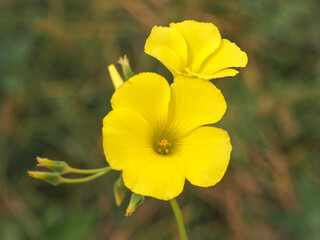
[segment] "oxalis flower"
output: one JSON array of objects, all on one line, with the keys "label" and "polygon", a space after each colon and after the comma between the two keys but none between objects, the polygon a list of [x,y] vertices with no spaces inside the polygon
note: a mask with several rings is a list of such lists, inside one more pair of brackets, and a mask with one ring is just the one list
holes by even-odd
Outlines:
[{"label": "oxalis flower", "polygon": [[226,39],[222,39],[217,27],[211,23],[198,22],[190,20],[178,23],[171,23],[169,27],[154,26],[150,35],[146,41],[145,48],[146,53],[154,57],[164,64],[171,72],[175,76],[179,74],[190,76],[196,76],[200,78],[209,80],[211,79],[237,75],[238,71],[231,67],[245,67],[248,61],[246,53],[242,51],[236,44]]},{"label": "oxalis flower", "polygon": [[205,125],[214,123],[220,120],[226,111],[226,103],[222,94],[211,82],[200,79],[181,76],[176,76],[174,83],[169,86],[168,82],[160,75],[153,73],[141,73],[129,79],[116,90],[111,100],[113,110],[103,119],[103,145],[106,158],[112,169],[122,171],[123,180],[126,187],[135,193],[163,200],[172,199],[181,193],[186,179],[192,184],[203,187],[213,186],[221,180],[227,168],[232,147],[227,132],[221,129]]}]

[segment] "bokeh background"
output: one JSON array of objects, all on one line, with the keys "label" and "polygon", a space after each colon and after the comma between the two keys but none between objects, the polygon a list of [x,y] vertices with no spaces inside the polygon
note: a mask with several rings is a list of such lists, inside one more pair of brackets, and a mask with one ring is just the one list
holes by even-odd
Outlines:
[{"label": "bokeh background", "polygon": [[218,125],[230,132],[233,148],[230,165],[223,180],[214,187],[204,189],[187,184],[184,192],[178,197],[191,240],[229,239],[294,240],[320,240],[320,179],[319,175],[320,143],[320,68],[319,55],[320,25],[319,16],[320,2],[316,0],[252,0],[94,0],[90,1],[62,0],[1,0],[0,8],[0,239],[7,240],[35,239],[64,240],[110,239],[115,240],[160,240],[179,239],[178,231],[169,203],[148,198],[140,208],[129,218],[124,217],[128,195],[123,206],[115,207],[112,187],[119,174],[114,172],[92,182],[75,185],[60,185],[55,187],[27,176],[27,170],[36,170],[36,156],[67,161],[72,167],[93,168],[107,166],[102,149],[101,129],[103,117],[110,111],[110,98],[114,90],[107,72],[107,65],[116,62],[120,55],[127,54],[135,73],[153,70],[171,80],[171,75],[158,61],[144,53],[144,43],[153,25],[166,26],[170,23],[189,19],[212,22],[218,26],[223,36],[237,43],[249,56],[248,66],[235,77],[213,80],[222,91],[228,103],[227,113]]}]

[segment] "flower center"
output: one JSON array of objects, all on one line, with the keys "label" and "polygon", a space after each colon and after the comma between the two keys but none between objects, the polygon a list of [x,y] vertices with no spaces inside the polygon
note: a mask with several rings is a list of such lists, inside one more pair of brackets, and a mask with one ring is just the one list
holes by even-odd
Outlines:
[{"label": "flower center", "polygon": [[157,141],[156,144],[157,152],[160,154],[165,154],[165,155],[169,153],[171,146],[172,148],[172,143],[168,142],[169,141],[165,138],[164,137],[161,141]]}]

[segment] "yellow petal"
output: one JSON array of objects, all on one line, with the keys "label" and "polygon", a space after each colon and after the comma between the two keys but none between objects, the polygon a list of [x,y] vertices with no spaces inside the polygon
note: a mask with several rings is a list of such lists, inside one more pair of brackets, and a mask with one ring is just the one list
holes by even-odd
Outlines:
[{"label": "yellow petal", "polygon": [[169,121],[172,126],[172,128],[185,133],[193,129],[202,125],[214,123],[220,120],[224,114],[227,106],[224,98],[220,90],[215,87],[211,82],[197,78],[179,75],[174,79],[174,83],[171,86],[171,100],[169,106]]},{"label": "yellow petal", "polygon": [[[180,66],[180,62],[178,56],[174,53],[172,49],[166,46],[158,46],[160,47],[156,47],[153,51],[153,56],[157,58],[160,62],[162,62],[165,66],[172,74],[174,76],[178,73],[180,73],[180,67],[176,67],[178,66]],[[171,67],[171,66],[175,66],[175,67]]]},{"label": "yellow petal", "polygon": [[182,72],[185,67],[187,59],[187,48],[186,43],[181,34],[175,29],[167,27],[161,27],[155,26],[152,30],[149,37],[146,41],[145,48],[145,52],[150,55],[156,58],[172,71],[173,70]]},{"label": "yellow petal", "polygon": [[188,59],[187,66],[194,72],[198,72],[199,69],[203,61],[212,53],[218,48],[220,44],[221,38],[219,31],[217,27],[211,23],[196,22],[196,21],[189,20],[179,23],[171,23],[170,27],[178,30],[183,36],[187,44],[188,52]]},{"label": "yellow petal", "polygon": [[223,69],[219,71],[209,75],[203,74],[194,73],[190,71],[187,70],[187,74],[190,76],[194,76],[202,79],[209,80],[219,78],[230,76],[234,76],[238,74],[238,71],[234,69],[230,68],[226,68],[228,69]]},{"label": "yellow petal", "polygon": [[168,200],[177,196],[182,192],[184,185],[185,179],[177,160],[173,155],[166,155],[158,154],[154,148],[154,133],[149,123],[137,112],[133,110],[122,108],[111,111],[104,119],[103,124],[103,143],[104,151],[107,161],[114,170],[123,170],[123,179],[126,186],[132,191],[145,196],[149,196],[163,200]]},{"label": "yellow petal", "polygon": [[153,135],[153,131],[149,123],[137,112],[130,109],[120,108],[112,111],[104,118],[103,123],[103,127],[102,131],[103,135],[103,147],[107,162],[110,164],[111,168],[118,170],[122,170],[126,164],[127,161],[131,160],[131,156],[135,156],[135,154],[145,148],[152,148]]},{"label": "yellow petal", "polygon": [[224,175],[228,165],[232,148],[228,133],[222,129],[211,127],[200,127],[191,132],[188,136],[184,138],[179,147],[180,156],[179,161],[183,170],[184,174],[188,181],[194,185],[205,187],[212,186],[221,180]]},{"label": "yellow petal", "polygon": [[[233,67],[245,67],[248,61],[247,54],[240,49],[236,44],[226,39],[222,39],[219,48],[205,60],[199,71],[200,74],[205,75],[211,75],[223,69]],[[219,77],[230,76],[230,72],[226,71],[223,75],[222,72],[218,75],[216,76]]]},{"label": "yellow petal", "polygon": [[167,81],[161,76],[157,74],[153,73],[141,73],[136,75],[125,82],[116,90],[111,100],[111,102],[113,109],[124,108],[128,108],[136,111],[140,113],[154,128],[163,122],[166,121],[168,109],[168,104],[170,100],[170,89]]},{"label": "yellow petal", "polygon": [[165,156],[157,153],[153,150],[145,148],[133,155],[132,154],[130,161],[128,161],[123,171],[123,175],[124,184],[132,191],[138,194],[155,198],[162,200],[169,200],[179,195],[182,191],[184,186],[185,178],[178,163],[177,158],[172,155],[167,155]]},{"label": "yellow petal", "polygon": [[120,75],[119,73],[113,64],[112,64],[108,66],[108,70],[115,90],[120,86],[123,84],[123,80]]},{"label": "yellow petal", "polygon": [[238,74],[239,72],[237,70],[230,68],[226,69],[224,69],[217,72],[213,74],[211,78],[212,78],[212,79],[225,77],[230,76],[234,76]]}]

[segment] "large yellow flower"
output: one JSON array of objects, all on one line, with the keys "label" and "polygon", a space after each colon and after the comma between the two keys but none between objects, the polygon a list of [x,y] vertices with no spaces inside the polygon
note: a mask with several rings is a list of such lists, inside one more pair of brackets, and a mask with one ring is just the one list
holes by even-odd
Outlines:
[{"label": "large yellow flower", "polygon": [[222,94],[212,83],[200,79],[177,76],[174,83],[169,86],[168,82],[160,75],[153,73],[141,73],[129,79],[116,90],[111,100],[113,110],[103,119],[103,145],[106,158],[111,167],[116,170],[123,171],[123,179],[126,186],[135,193],[164,200],[172,199],[181,193],[184,186],[185,178],[193,184],[199,186],[206,187],[215,185],[223,176],[227,168],[232,147],[227,132],[221,129],[204,125],[215,123],[221,119],[226,109],[226,103]]},{"label": "large yellow flower", "polygon": [[211,23],[205,23],[188,20],[180,23],[171,23],[169,27],[154,26],[150,35],[146,41],[145,48],[146,53],[156,58],[166,66],[171,72],[175,76],[179,74],[190,76],[196,76],[206,80],[236,75],[239,72],[231,67],[245,67],[248,61],[246,53],[242,51],[236,44],[226,39],[221,39],[219,31],[217,27]]}]

